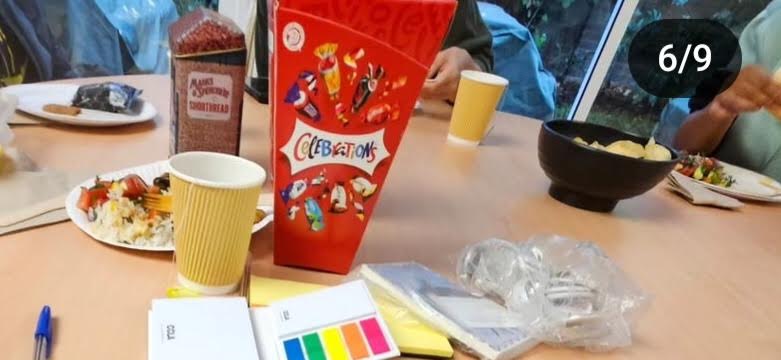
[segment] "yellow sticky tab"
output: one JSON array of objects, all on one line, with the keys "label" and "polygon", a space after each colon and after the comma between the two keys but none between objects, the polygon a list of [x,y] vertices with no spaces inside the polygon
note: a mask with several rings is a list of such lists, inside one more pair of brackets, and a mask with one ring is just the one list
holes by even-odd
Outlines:
[{"label": "yellow sticky tab", "polygon": [[322,332],[323,340],[325,344],[326,350],[328,354],[328,359],[333,360],[349,360],[345,346],[338,328],[329,328]]}]

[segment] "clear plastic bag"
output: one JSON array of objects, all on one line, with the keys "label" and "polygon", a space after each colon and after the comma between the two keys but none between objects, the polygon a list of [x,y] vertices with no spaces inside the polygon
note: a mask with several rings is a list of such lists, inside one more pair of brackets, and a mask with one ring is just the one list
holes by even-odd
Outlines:
[{"label": "clear plastic bag", "polygon": [[596,244],[576,241],[556,235],[534,236],[526,242],[514,243],[498,239],[490,239],[466,248],[459,261],[457,272],[461,284],[475,294],[493,298],[530,321],[529,328],[533,336],[549,344],[572,347],[582,347],[590,351],[606,351],[631,345],[631,328],[636,315],[650,301],[650,297],[634,284],[602,251]]}]

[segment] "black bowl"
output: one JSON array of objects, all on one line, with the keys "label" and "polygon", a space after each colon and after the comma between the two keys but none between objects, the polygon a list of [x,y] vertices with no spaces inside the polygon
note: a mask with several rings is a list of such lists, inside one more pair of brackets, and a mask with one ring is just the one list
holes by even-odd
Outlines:
[{"label": "black bowl", "polygon": [[541,168],[552,181],[549,192],[552,197],[571,206],[592,211],[611,212],[620,200],[630,198],[644,193],[662,181],[674,168],[679,159],[679,154],[668,146],[673,158],[668,161],[654,161],[627,157],[611,153],[574,142],[574,137],[580,137],[589,143],[596,141],[606,146],[617,140],[629,140],[645,145],[649,139],[625,133],[612,128],[589,123],[563,120],[544,122],[539,135],[538,154]]}]

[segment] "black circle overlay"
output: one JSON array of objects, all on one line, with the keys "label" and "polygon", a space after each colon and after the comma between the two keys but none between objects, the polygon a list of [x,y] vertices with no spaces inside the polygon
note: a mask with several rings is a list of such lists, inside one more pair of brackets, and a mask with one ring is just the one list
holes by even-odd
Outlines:
[{"label": "black circle overlay", "polygon": [[[651,94],[663,98],[692,97],[698,90],[717,94],[729,87],[736,77],[741,68],[742,58],[738,39],[730,29],[716,21],[700,19],[671,19],[655,21],[642,28],[632,40],[629,50],[629,68],[634,79],[641,88]],[[696,62],[694,55],[697,45],[705,45],[710,49],[711,59],[710,65],[702,71],[697,70],[705,63]],[[671,71],[664,71],[660,66],[660,54],[667,45],[673,45],[666,53],[674,56],[677,66]],[[690,45],[690,50],[682,72],[679,72],[686,50]],[[674,63],[669,57],[665,63],[668,68]],[[704,50],[700,48],[700,55],[704,57]]]}]

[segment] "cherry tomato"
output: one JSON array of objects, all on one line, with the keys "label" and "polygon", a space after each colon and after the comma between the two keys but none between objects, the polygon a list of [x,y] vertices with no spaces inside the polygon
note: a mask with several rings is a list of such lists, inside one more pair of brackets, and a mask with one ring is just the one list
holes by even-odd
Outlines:
[{"label": "cherry tomato", "polygon": [[79,199],[77,203],[77,207],[81,210],[87,212],[91,206],[92,205],[92,201],[89,192],[86,188],[82,187]]},{"label": "cherry tomato", "polygon": [[138,175],[132,174],[124,177],[120,182],[123,186],[124,190],[123,196],[132,199],[136,199],[140,197],[149,189],[147,185]]},{"label": "cherry tomato", "polygon": [[678,170],[679,172],[685,176],[690,177],[692,177],[696,169],[695,167],[691,166],[686,166]]},{"label": "cherry tomato", "polygon": [[108,188],[100,186],[97,186],[90,189],[87,189],[82,187],[80,196],[77,205],[78,208],[85,212],[92,208],[96,207],[104,203],[108,200]]}]

